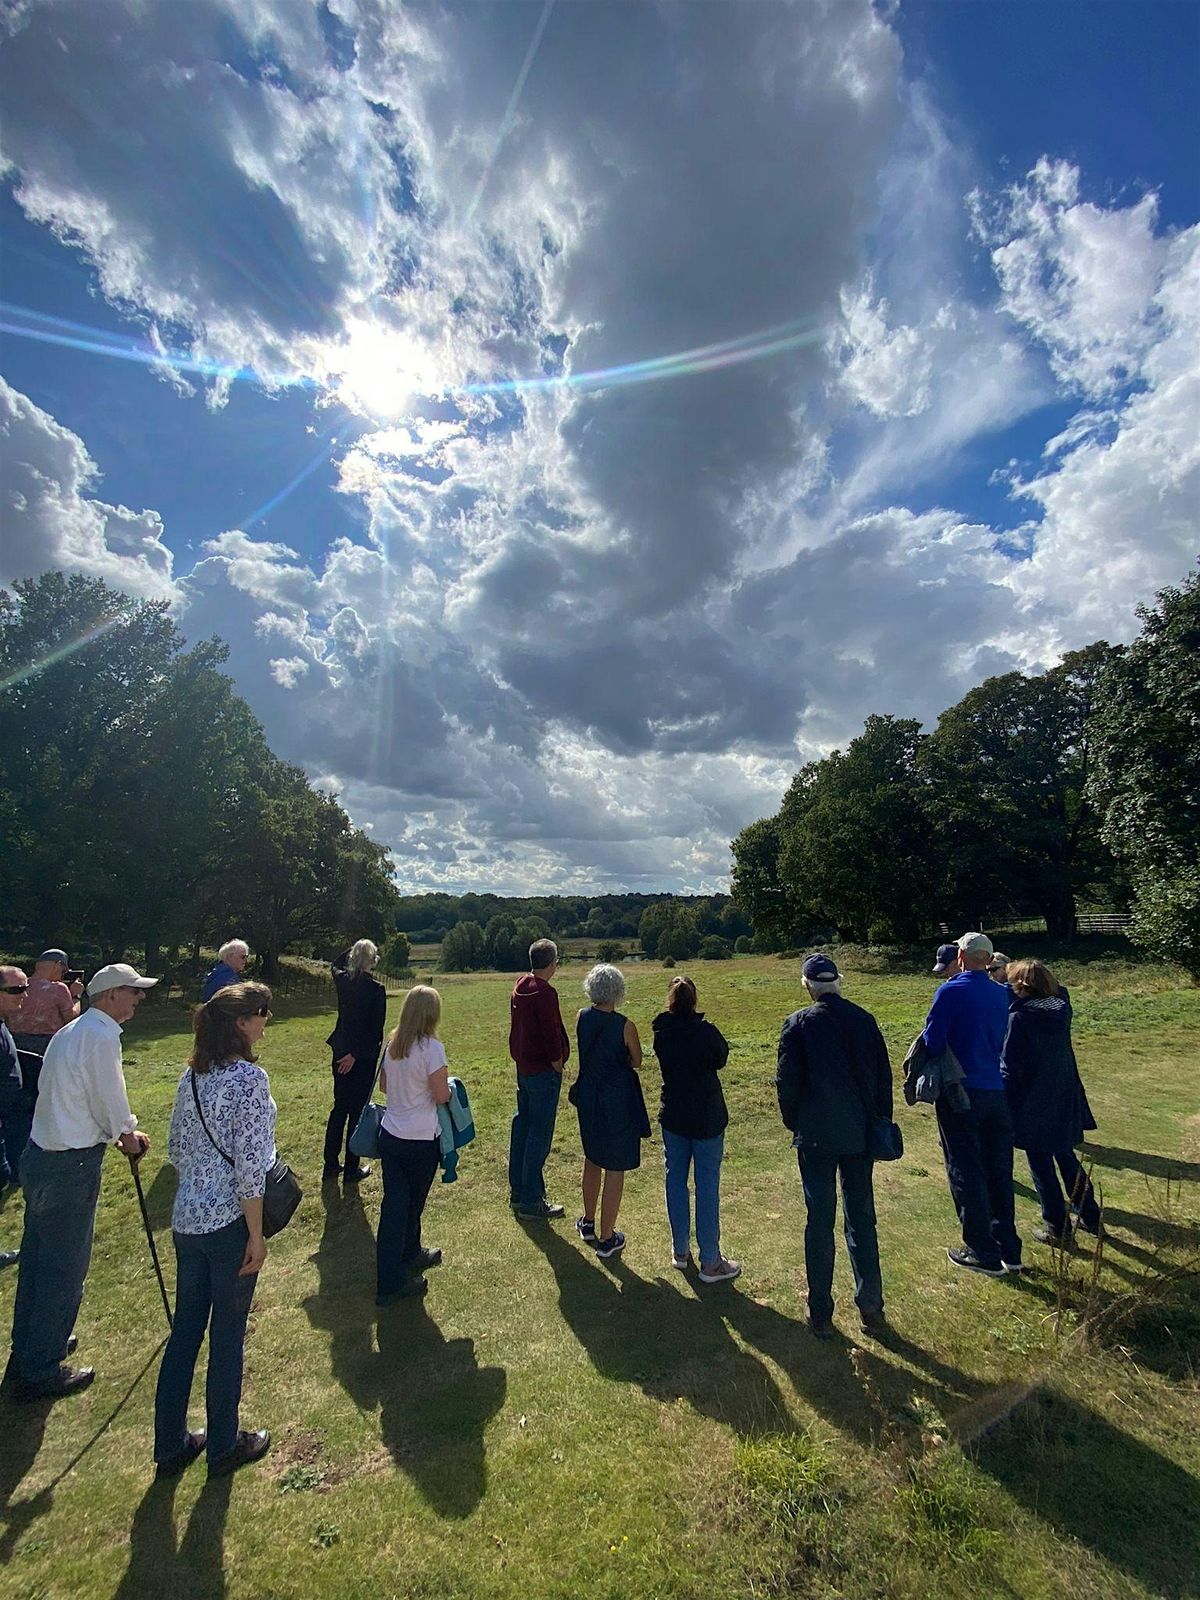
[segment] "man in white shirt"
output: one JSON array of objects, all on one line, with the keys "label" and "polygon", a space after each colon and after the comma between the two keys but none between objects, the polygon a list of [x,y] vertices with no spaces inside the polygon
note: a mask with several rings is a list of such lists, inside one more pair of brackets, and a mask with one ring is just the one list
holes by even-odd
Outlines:
[{"label": "man in white shirt", "polygon": [[54,1034],[46,1051],[30,1139],[21,1162],[25,1212],[12,1333],[12,1351],[3,1383],[14,1399],[54,1399],[88,1387],[95,1369],[67,1367],[65,1357],[74,1348],[73,1333],[90,1259],[103,1156],[109,1143],[136,1160],[150,1147],[129,1107],[122,1067],[120,1025],[130,1020],[154,979],[141,977],[132,967],[120,962],[100,969],[88,984],[89,1010]]}]

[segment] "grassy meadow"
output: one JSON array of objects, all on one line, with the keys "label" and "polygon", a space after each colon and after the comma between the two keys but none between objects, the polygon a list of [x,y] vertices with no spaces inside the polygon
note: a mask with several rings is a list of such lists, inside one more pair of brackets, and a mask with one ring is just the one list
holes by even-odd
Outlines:
[{"label": "grassy meadow", "polygon": [[[90,1391],[52,1406],[0,1405],[0,1593],[15,1600],[168,1596],[277,1600],[527,1600],[776,1596],[1185,1598],[1200,1594],[1200,1311],[1196,1283],[1173,1270],[1200,1252],[1200,992],[1159,967],[1061,966],[1076,1008],[1076,1046],[1099,1127],[1089,1148],[1111,1231],[1099,1264],[1027,1243],[1037,1215],[1028,1173],[1018,1155],[1018,1217],[1035,1274],[995,1282],[955,1272],[943,1252],[957,1237],[931,1113],[898,1105],[907,1157],[876,1172],[882,1259],[891,1331],[880,1343],[860,1337],[839,1239],[837,1340],[821,1345],[805,1331],[801,1188],[771,1087],[779,1022],[800,1002],[798,963],[755,957],[695,966],[703,1008],[731,1040],[722,1243],[746,1268],[738,1283],[708,1288],[671,1270],[657,1141],[626,1183],[624,1256],[601,1264],[575,1238],[580,1155],[573,1111],[563,1099],[547,1184],[568,1211],[560,1224],[518,1225],[508,1212],[505,1168],[513,1079],[506,1051],[508,975],[441,977],[447,1053],[470,1087],[479,1132],[452,1187],[434,1182],[425,1234],[446,1252],[424,1300],[376,1311],[373,1250],[379,1179],[346,1193],[320,1183],[321,1141],[329,1100],[328,1009],[282,1005],[262,1049],[279,1109],[278,1144],[307,1187],[301,1213],[271,1245],[248,1336],[243,1425],[271,1427],[276,1446],[263,1463],[207,1487],[202,1463],[173,1484],[153,1482],[151,1409],[164,1321],[127,1162],[109,1153],[76,1358],[99,1369]],[[173,1274],[165,1129],[189,1034],[185,1009],[160,1001],[126,1029],[126,1074],[135,1111],[155,1142],[142,1170],[169,1283]],[[850,972],[845,993],[877,1014],[897,1067],[929,1004],[932,978]],[[627,1009],[647,1041],[669,974],[651,964],[630,965]],[[567,965],[556,979],[568,1020],[577,1006],[582,966]],[[0,1213],[0,1246],[18,1241],[20,1195]],[[16,1272],[0,1276],[0,1315],[8,1326]],[[651,1056],[643,1077],[653,1107],[657,1073]],[[192,1424],[204,1421],[198,1382]]]}]

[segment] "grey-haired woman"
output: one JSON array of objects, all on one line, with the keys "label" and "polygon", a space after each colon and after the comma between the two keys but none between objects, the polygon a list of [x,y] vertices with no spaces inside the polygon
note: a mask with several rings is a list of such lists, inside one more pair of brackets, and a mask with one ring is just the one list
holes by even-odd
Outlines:
[{"label": "grey-haired woman", "polygon": [[[615,1226],[623,1191],[624,1173],[640,1166],[640,1141],[652,1133],[638,1075],[642,1062],[642,1049],[635,1024],[616,1009],[625,996],[625,980],[619,969],[606,963],[592,967],[582,986],[592,1005],[579,1012],[576,1023],[579,1072],[569,1096],[577,1111],[585,1159],[582,1176],[583,1212],[576,1225],[581,1238],[605,1259],[623,1250],[626,1238]],[[600,1224],[597,1230],[596,1211],[599,1202]]]}]

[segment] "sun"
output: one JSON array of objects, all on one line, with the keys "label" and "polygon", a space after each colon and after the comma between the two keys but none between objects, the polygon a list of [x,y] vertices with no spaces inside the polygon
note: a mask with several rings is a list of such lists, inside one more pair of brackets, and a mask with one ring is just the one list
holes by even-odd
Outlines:
[{"label": "sun", "polygon": [[374,323],[361,322],[349,325],[344,339],[329,352],[329,380],[339,400],[351,410],[378,420],[392,420],[408,414],[417,398],[440,393],[444,387],[428,349],[409,333]]}]

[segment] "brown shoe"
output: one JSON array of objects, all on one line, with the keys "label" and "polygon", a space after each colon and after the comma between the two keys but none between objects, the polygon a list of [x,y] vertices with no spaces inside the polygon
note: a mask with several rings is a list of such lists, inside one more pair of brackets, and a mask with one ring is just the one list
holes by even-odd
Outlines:
[{"label": "brown shoe", "polygon": [[17,1401],[53,1400],[79,1392],[91,1385],[95,1376],[95,1369],[90,1367],[73,1368],[63,1364],[52,1377],[34,1382],[17,1379],[12,1382],[10,1392]]},{"label": "brown shoe", "polygon": [[179,1476],[206,1449],[207,1435],[203,1429],[187,1433],[187,1442],[182,1449],[172,1457],[156,1464],[156,1479],[167,1479]]},{"label": "brown shoe", "polygon": [[208,1479],[229,1475],[242,1466],[256,1461],[266,1454],[270,1447],[271,1440],[268,1430],[259,1430],[254,1432],[240,1431],[234,1447],[216,1461],[209,1464]]}]

